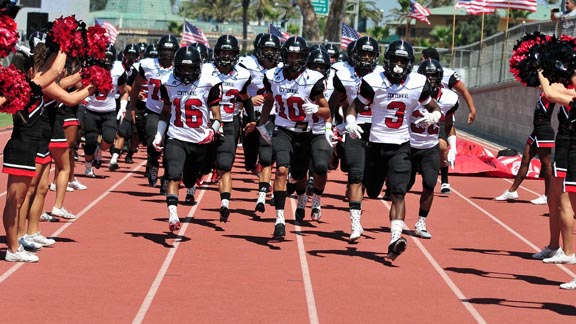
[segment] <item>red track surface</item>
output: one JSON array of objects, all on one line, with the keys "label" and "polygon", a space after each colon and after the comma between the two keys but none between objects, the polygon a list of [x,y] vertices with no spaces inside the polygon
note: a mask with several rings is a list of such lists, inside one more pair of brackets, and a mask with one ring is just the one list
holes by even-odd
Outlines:
[{"label": "red track surface", "polygon": [[[180,204],[180,217],[185,220],[179,233],[173,235],[168,232],[165,198],[143,178],[144,153],[139,153],[136,164],[123,166],[116,172],[99,169],[100,179],[80,178],[90,189],[67,193],[65,206],[79,216],[75,221],[40,224],[44,235],[56,237],[57,245],[39,251],[40,262],[36,264],[17,264],[0,261],[0,303],[3,308],[1,323],[297,323],[396,323],[572,323],[576,320],[575,291],[561,290],[558,285],[573,278],[575,266],[548,265],[529,257],[548,241],[547,206],[534,206],[528,202],[543,191],[543,181],[526,180],[519,191],[521,200],[511,203],[492,201],[511,183],[505,179],[459,176],[451,176],[452,195],[437,195],[427,224],[434,238],[427,240],[410,237],[411,230],[404,231],[409,243],[407,251],[392,263],[385,260],[389,236],[388,203],[381,200],[365,200],[363,206],[364,236],[358,244],[347,244],[350,228],[348,205],[343,198],[346,177],[338,171],[332,171],[323,202],[323,217],[320,223],[306,221],[301,224],[288,220],[286,241],[273,240],[274,209],[270,205],[260,219],[254,216],[257,183],[254,176],[243,171],[241,152],[233,172],[235,190],[232,194],[230,222],[223,224],[218,221],[219,195],[213,183],[197,192],[198,205],[192,207]],[[407,227],[412,228],[417,217],[420,183],[407,196]],[[296,201],[288,199],[286,213],[292,216]],[[49,193],[45,209],[52,208],[54,195]],[[6,175],[0,176],[0,188],[6,188]],[[83,175],[84,165],[78,162],[76,172]],[[9,132],[0,134],[2,148]],[[0,256],[3,260],[6,246],[2,244]]]}]

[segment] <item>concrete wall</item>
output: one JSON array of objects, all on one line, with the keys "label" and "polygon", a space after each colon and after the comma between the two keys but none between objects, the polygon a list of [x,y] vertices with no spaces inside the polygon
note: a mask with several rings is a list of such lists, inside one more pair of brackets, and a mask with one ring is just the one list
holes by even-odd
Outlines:
[{"label": "concrete wall", "polygon": [[[493,86],[470,89],[477,112],[476,119],[472,126],[468,126],[466,122],[469,110],[464,100],[460,97],[460,105],[456,115],[456,128],[495,142],[503,146],[515,149],[522,153],[527,138],[532,130],[533,112],[540,92],[539,88],[531,88],[525,87],[516,82],[511,82]],[[557,128],[556,109],[553,118],[553,128]]]}]

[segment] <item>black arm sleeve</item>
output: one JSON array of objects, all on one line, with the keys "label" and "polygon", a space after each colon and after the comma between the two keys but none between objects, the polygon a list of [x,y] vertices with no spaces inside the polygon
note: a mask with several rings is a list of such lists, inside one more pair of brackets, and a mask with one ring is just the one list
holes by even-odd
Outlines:
[{"label": "black arm sleeve", "polygon": [[208,96],[208,106],[210,107],[217,104],[221,101],[222,93],[222,85],[223,84],[219,83],[215,85],[211,88],[211,89]]},{"label": "black arm sleeve", "polygon": [[269,81],[266,76],[265,76],[263,80],[263,84],[265,89],[266,89],[267,92],[271,94],[272,92],[271,85]]},{"label": "black arm sleeve", "polygon": [[141,65],[139,68],[139,71],[138,72],[141,77],[146,80],[145,73],[145,72],[142,67]]},{"label": "black arm sleeve", "polygon": [[309,96],[312,101],[316,96],[320,95],[323,95],[325,90],[325,78],[320,78],[312,88],[310,92],[310,96]]},{"label": "black arm sleeve", "polygon": [[164,103],[170,103],[171,100],[170,99],[166,88],[164,84],[163,83],[160,87],[160,94],[161,98]]},{"label": "black arm sleeve", "polygon": [[429,98],[431,95],[431,86],[428,80],[426,80],[425,86],[424,84],[419,100],[421,102],[422,102]]},{"label": "black arm sleeve", "polygon": [[370,105],[373,101],[375,93],[372,87],[364,80],[363,79],[359,89],[357,98],[355,100],[355,105],[357,108],[366,106]]},{"label": "black arm sleeve", "polygon": [[251,98],[249,98],[241,102],[242,103],[244,108],[248,119],[247,120],[249,123],[255,121],[254,108]]},{"label": "black arm sleeve", "polygon": [[335,74],[333,78],[333,84],[335,91],[341,92],[342,93],[346,93],[346,91],[342,83],[337,74]]}]

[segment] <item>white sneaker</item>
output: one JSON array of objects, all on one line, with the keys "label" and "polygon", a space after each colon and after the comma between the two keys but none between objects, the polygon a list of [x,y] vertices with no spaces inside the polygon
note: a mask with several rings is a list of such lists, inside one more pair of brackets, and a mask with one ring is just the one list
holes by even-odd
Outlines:
[{"label": "white sneaker", "polygon": [[576,255],[574,254],[568,256],[564,253],[562,249],[561,248],[557,250],[557,252],[552,257],[543,259],[543,262],[549,264],[576,264]]},{"label": "white sneaker", "polygon": [[550,249],[547,245],[544,249],[539,252],[532,255],[532,258],[535,259],[542,260],[554,256],[558,250],[559,249]]},{"label": "white sneaker", "polygon": [[76,216],[68,211],[63,207],[59,208],[55,207],[53,207],[51,212],[52,216],[61,217],[67,219],[75,219],[76,217]]},{"label": "white sneaker", "polygon": [[441,185],[440,192],[446,194],[451,193],[451,191],[450,184],[448,183],[442,183]]},{"label": "white sneaker", "polygon": [[181,225],[177,212],[177,206],[175,205],[170,205],[169,207],[168,205],[169,215],[169,230],[172,232],[180,230],[181,226]]},{"label": "white sneaker", "polygon": [[87,188],[87,186],[79,182],[79,180],[75,178],[73,181],[69,182],[68,183],[68,187],[72,188],[75,190],[86,190]]},{"label": "white sneaker", "polygon": [[96,178],[96,176],[92,167],[88,168],[86,168],[85,171],[85,176],[91,178]]},{"label": "white sneaker", "polygon": [[317,221],[321,220],[321,197],[318,195],[314,194],[312,195],[311,204],[312,212],[311,216],[312,220]]},{"label": "white sneaker", "polygon": [[53,217],[44,211],[41,215],[40,217],[40,221],[52,221]]},{"label": "white sneaker", "polygon": [[31,241],[28,237],[28,235],[24,235],[18,239],[20,246],[22,246],[25,250],[36,251],[42,248],[42,245],[38,243]]},{"label": "white sneaker", "polygon": [[[56,185],[55,183],[51,183],[49,187],[49,190],[52,191],[56,191]],[[74,188],[70,186],[70,185],[69,183],[66,189],[67,192],[71,192],[74,191]]]},{"label": "white sneaker", "polygon": [[415,225],[414,230],[414,234],[418,237],[426,239],[431,239],[431,235],[427,230],[426,223],[422,221],[418,221]]},{"label": "white sneaker", "polygon": [[546,205],[547,203],[547,197],[546,195],[542,195],[537,198],[530,201],[532,204],[539,205]]},{"label": "white sneaker", "polygon": [[519,198],[517,191],[509,192],[511,191],[505,190],[503,194],[495,198],[494,199],[494,200],[499,201],[514,200]]},{"label": "white sneaker", "polygon": [[37,243],[43,246],[43,247],[50,246],[56,243],[57,242],[53,239],[47,238],[44,236],[39,232],[38,233],[30,235],[27,235],[27,240]]},{"label": "white sneaker", "polygon": [[18,250],[16,252],[12,252],[8,249],[6,252],[5,260],[9,262],[38,262],[39,260],[38,256],[29,252],[25,250],[23,246],[19,246]]},{"label": "white sneaker", "polygon": [[359,210],[352,210],[351,213],[350,217],[351,221],[351,233],[349,238],[349,242],[352,243],[357,241],[361,236],[363,232],[363,229],[360,222],[361,216],[361,211]]},{"label": "white sneaker", "polygon": [[571,281],[560,285],[560,288],[564,289],[568,289],[572,290],[576,289],[576,279],[575,279]]}]

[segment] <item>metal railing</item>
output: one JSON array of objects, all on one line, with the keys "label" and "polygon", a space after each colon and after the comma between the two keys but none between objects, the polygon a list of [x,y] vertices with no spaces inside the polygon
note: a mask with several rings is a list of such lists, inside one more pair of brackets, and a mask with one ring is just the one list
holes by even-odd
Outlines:
[{"label": "metal railing", "polygon": [[572,18],[557,22],[547,21],[531,23],[527,23],[510,28],[507,33],[502,33],[486,38],[481,44],[478,42],[470,45],[454,48],[453,52],[449,49],[437,49],[442,59],[442,64],[458,71],[468,88],[480,87],[492,85],[504,82],[515,81],[514,77],[510,71],[509,60],[513,53],[513,49],[519,39],[520,39],[527,33],[538,31],[544,34],[556,35],[565,34],[573,36],[576,35],[576,18]]}]

